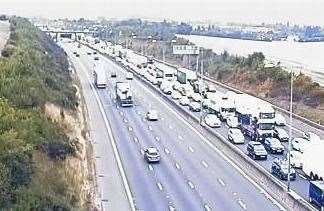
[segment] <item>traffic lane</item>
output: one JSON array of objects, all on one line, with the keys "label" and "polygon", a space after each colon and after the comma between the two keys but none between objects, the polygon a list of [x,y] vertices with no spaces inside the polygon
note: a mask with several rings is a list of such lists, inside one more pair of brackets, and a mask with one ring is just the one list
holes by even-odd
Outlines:
[{"label": "traffic lane", "polygon": [[[88,117],[90,129],[90,136],[93,140],[93,147],[95,159],[96,167],[96,172],[98,186],[99,196],[101,200],[101,204],[104,210],[114,209],[125,210],[129,210],[129,203],[126,196],[121,178],[118,171],[115,158],[114,156],[108,156],[108,154],[113,154],[112,148],[110,146],[109,141],[109,137],[106,129],[103,124],[99,122],[103,122],[102,115],[99,110],[96,100],[93,94],[93,91],[89,85],[88,81],[82,75],[83,73],[78,66],[77,62],[72,59],[72,60],[76,67],[77,73],[79,75],[80,83],[82,89],[85,102],[88,112],[89,116]],[[115,190],[112,192],[111,190]]]},{"label": "traffic lane", "polygon": [[[158,122],[152,122],[152,130],[156,132],[156,137],[160,137],[158,141],[164,143],[165,150],[172,154],[174,151],[175,158],[181,169],[193,178],[192,181],[196,184],[198,188],[207,189],[212,189],[204,195],[207,196],[217,196],[217,193],[213,192],[213,189],[219,189],[223,196],[215,197],[211,197],[209,201],[212,201],[216,203],[215,207],[219,206],[219,201],[231,201],[226,204],[235,204],[236,209],[240,209],[239,205],[246,206],[251,210],[259,208],[261,204],[266,209],[277,209],[270,205],[270,206],[265,205],[264,196],[259,194],[260,197],[252,197],[251,199],[250,193],[252,190],[246,187],[234,177],[232,171],[227,171],[228,167],[228,163],[214,162],[218,159],[212,159],[216,156],[214,152],[205,153],[211,150],[209,148],[203,149],[203,147],[199,145],[199,137],[195,137],[195,134],[191,134],[191,132],[186,130],[183,125],[177,125],[173,119],[169,119],[167,115],[163,113]],[[143,99],[140,102],[146,105],[149,103]],[[162,108],[154,107],[161,112]],[[238,189],[237,184],[242,184]],[[194,140],[194,143],[190,143],[190,140]],[[256,202],[260,198],[260,203]],[[141,111],[139,112],[143,114],[145,112]],[[247,186],[251,185],[249,182]],[[162,121],[161,118],[165,118]],[[258,192],[258,190],[253,190]]]},{"label": "traffic lane", "polygon": [[[140,152],[128,147],[130,142],[131,138],[125,136],[125,129],[123,129],[122,123],[115,118],[114,119],[109,119],[114,117],[114,111],[108,110],[114,107],[114,105],[112,102],[101,100],[106,112],[111,115],[107,115],[109,120],[115,124],[111,124],[113,131],[118,131],[114,135],[117,141],[118,149],[123,148],[123,150],[120,150],[122,161],[125,167],[130,184],[134,193],[136,206],[137,207],[144,210],[150,210],[153,208],[156,210],[167,210],[167,204],[164,198],[160,195],[155,187],[155,182],[152,177],[149,177],[149,172],[145,166],[146,164],[137,158],[141,155],[135,155]],[[99,97],[106,90],[99,90]],[[112,187],[107,187],[108,191]],[[144,191],[142,187],[146,187]]]},{"label": "traffic lane", "polygon": [[130,126],[128,121],[124,114],[125,111],[117,108],[115,103],[107,96],[114,96],[109,94],[108,94],[106,90],[102,90],[100,93],[101,102],[105,102],[104,106],[107,116],[109,116],[112,127],[117,144],[127,175],[129,181],[135,198],[136,207],[141,210],[167,210],[167,201],[163,195],[159,192],[156,186],[157,181],[151,174],[147,164],[143,161],[141,152],[141,148],[135,141],[136,136],[129,130]]},{"label": "traffic lane", "polygon": [[[254,201],[253,202],[255,203],[255,198],[253,198]],[[146,101],[144,104],[148,104]],[[264,201],[262,201],[262,204],[264,204]],[[179,128],[174,128],[177,130]],[[142,98],[141,101],[142,102],[143,102]],[[213,154],[215,154],[214,151]],[[251,185],[250,182],[249,185]],[[174,122],[173,120],[172,122]],[[240,174],[239,176],[241,176]],[[143,93],[143,92],[142,91],[142,93]],[[151,98],[151,100],[152,100],[152,99]],[[183,125],[182,126],[183,128]],[[248,193],[249,193],[249,192],[248,191]],[[262,197],[263,197],[263,196],[262,195]]]}]

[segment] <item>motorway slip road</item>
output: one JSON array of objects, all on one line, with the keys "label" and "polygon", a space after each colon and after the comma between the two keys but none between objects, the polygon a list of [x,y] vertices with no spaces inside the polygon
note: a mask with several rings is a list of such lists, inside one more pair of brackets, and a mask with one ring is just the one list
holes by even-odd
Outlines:
[{"label": "motorway slip road", "polygon": [[[140,210],[260,210],[276,210],[280,208],[266,197],[265,193],[252,183],[234,167],[218,152],[205,143],[206,139],[202,135],[189,125],[176,113],[161,101],[160,97],[153,93],[139,81],[135,80],[131,81],[131,86],[134,90],[135,104],[134,108],[120,108],[116,106],[113,85],[116,80],[109,78],[108,88],[104,90],[97,90],[99,98],[111,127],[127,178],[136,208]],[[92,57],[87,55],[85,47],[78,49],[73,44],[64,44],[66,50],[72,58],[76,67],[85,70],[78,73],[80,78],[91,80],[91,71],[94,61]],[[162,161],[156,165],[147,164],[143,158],[143,148],[153,145],[158,148],[161,154]],[[100,61],[107,65],[107,74],[112,71],[117,71],[118,79],[124,79],[125,71],[108,59],[100,56]],[[158,110],[160,119],[156,122],[145,121],[145,113],[151,108]],[[80,51],[80,58],[76,58],[70,53],[75,50]],[[103,133],[94,126],[93,133]],[[104,122],[98,119],[98,126]],[[90,87],[90,82],[84,86]],[[108,154],[111,158],[113,153]]]}]

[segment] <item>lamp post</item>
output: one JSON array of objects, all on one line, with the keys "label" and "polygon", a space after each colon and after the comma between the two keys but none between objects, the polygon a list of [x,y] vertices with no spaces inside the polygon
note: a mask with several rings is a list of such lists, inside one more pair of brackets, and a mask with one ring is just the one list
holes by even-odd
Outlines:
[{"label": "lamp post", "polygon": [[[204,88],[203,79],[202,75],[203,77],[203,52],[202,50],[201,61],[200,77],[199,88],[201,98],[200,107],[200,125],[203,125],[203,94]],[[198,71],[198,65],[199,57],[199,53],[197,56],[197,65],[196,67]],[[198,51],[200,54],[200,49],[198,46]]]}]

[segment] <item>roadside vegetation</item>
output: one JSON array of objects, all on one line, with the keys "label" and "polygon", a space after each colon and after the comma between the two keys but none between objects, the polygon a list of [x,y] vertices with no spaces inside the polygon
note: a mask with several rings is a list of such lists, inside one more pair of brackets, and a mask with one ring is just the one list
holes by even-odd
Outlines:
[{"label": "roadside vegetation", "polygon": [[[216,54],[209,49],[202,49],[201,57],[204,62],[204,74],[219,81],[269,101],[285,109],[289,109],[290,87],[290,80],[291,74],[282,68],[279,64],[267,65],[263,53],[256,52],[246,57],[231,55],[226,51],[220,54]],[[165,60],[170,63],[186,67],[192,69],[196,69],[196,60],[193,55],[189,60],[187,56],[175,55],[172,54],[172,39],[176,39],[176,44],[192,44],[187,40],[175,37],[175,33],[184,34],[188,34],[192,29],[184,23],[175,25],[166,21],[152,24],[145,21],[128,20],[112,24],[113,33],[107,39],[113,42],[117,41],[123,45],[133,49],[136,51],[146,55],[151,55],[163,61],[163,51]],[[324,88],[304,74],[295,72],[293,75],[294,93],[293,102],[294,100],[294,113],[301,115],[314,121],[319,123],[324,124]],[[154,38],[157,42],[151,42]],[[131,37],[136,34],[136,38]],[[153,36],[149,40],[148,36]]]},{"label": "roadside vegetation", "polygon": [[67,136],[60,124],[45,114],[45,108],[48,102],[61,108],[61,114],[64,118],[64,110],[75,111],[79,104],[76,95],[76,90],[72,85],[68,69],[68,62],[63,50],[24,18],[14,17],[10,19],[10,37],[0,59],[0,210],[82,210],[80,203],[80,181],[74,177],[70,171],[70,167],[66,161],[72,157],[76,156],[78,150],[76,141]]}]

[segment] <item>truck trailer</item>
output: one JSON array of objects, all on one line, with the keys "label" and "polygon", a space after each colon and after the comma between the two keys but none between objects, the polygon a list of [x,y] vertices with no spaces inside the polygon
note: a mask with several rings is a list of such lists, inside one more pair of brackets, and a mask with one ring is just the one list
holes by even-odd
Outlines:
[{"label": "truck trailer", "polygon": [[123,107],[129,107],[133,106],[133,98],[131,90],[130,84],[126,82],[116,82],[115,86],[116,94],[116,98],[117,104],[118,104]]},{"label": "truck trailer", "polygon": [[93,75],[94,79],[94,84],[97,88],[101,88],[105,89],[107,85],[107,76],[105,70],[105,66],[101,63],[94,65]]},{"label": "truck trailer", "polygon": [[319,207],[321,211],[324,211],[324,181],[311,181],[309,185],[309,201],[313,204],[314,204]]}]

